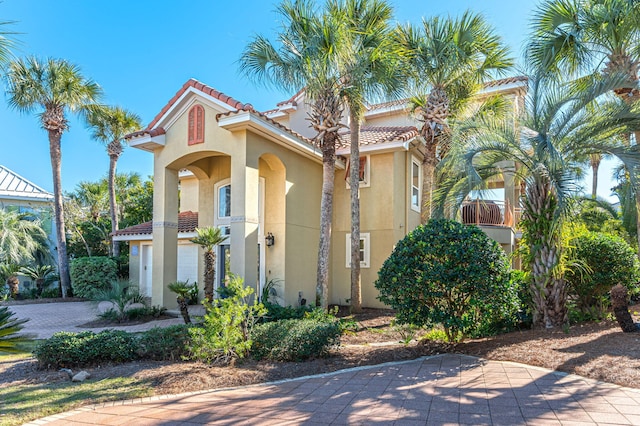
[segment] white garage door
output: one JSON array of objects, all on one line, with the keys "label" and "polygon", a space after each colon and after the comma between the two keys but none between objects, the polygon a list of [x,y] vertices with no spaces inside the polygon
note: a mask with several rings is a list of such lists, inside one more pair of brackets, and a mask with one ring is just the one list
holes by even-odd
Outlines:
[{"label": "white garage door", "polygon": [[194,282],[198,281],[198,246],[193,244],[179,244],[177,252],[178,256],[177,267],[177,279],[180,281],[188,281],[190,285]]}]

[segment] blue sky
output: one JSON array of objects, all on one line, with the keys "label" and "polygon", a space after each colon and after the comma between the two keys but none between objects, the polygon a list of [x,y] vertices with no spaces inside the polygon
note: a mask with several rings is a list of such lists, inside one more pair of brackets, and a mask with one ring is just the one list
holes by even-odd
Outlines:
[{"label": "blue sky", "polygon": [[[237,60],[253,34],[275,35],[279,27],[275,2],[260,0],[229,1],[211,0],[170,1],[154,0],[4,0],[0,5],[0,21],[17,21],[11,27],[20,43],[15,50],[15,55],[63,58],[78,65],[84,74],[103,86],[105,103],[122,106],[138,114],[146,126],[188,78],[195,78],[243,102],[253,104],[257,109],[266,110],[292,95],[248,82],[238,71]],[[519,59],[523,42],[527,36],[530,14],[538,2],[531,0],[450,0],[445,2],[410,0],[392,0],[397,21],[419,23],[422,17],[440,14],[458,15],[467,8],[483,13],[510,46],[515,57]],[[46,133],[41,129],[34,115],[23,115],[7,108],[6,97],[0,104],[0,163],[48,190],[52,190],[51,171]],[[83,123],[72,118],[70,131],[63,135],[62,183],[65,191],[71,191],[82,180],[94,181],[106,175],[108,160],[105,148],[91,139]],[[152,154],[127,147],[118,164],[119,172],[135,171],[144,176],[152,175]],[[609,196],[608,170],[601,170],[601,193]]]}]

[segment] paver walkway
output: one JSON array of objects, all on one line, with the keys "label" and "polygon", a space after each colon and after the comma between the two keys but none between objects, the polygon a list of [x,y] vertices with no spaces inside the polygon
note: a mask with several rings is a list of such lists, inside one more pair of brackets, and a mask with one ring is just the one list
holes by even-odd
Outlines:
[{"label": "paver walkway", "polygon": [[331,374],[227,390],[210,391],[167,397],[155,397],[132,401],[125,401],[90,407],[36,421],[29,424],[72,425],[90,424],[113,425],[196,425],[203,424],[226,425],[248,424],[267,425],[342,425],[346,424],[379,425],[453,425],[457,424],[480,425],[589,425],[593,424],[640,425],[640,392],[579,377],[514,363],[481,360],[473,357],[449,354],[409,361],[348,370]]},{"label": "paver walkway", "polygon": [[[8,306],[20,320],[28,317],[29,321],[25,323],[22,333],[29,334],[37,339],[49,338],[55,333],[61,331],[75,332],[90,331],[98,332],[105,329],[119,329],[131,332],[138,332],[147,330],[153,327],[165,327],[169,325],[184,323],[181,317],[155,321],[129,326],[111,326],[103,328],[84,328],[79,326],[97,319],[98,311],[97,307],[92,302],[66,302],[62,303],[51,303],[16,305]],[[198,305],[189,308],[199,308]]]}]

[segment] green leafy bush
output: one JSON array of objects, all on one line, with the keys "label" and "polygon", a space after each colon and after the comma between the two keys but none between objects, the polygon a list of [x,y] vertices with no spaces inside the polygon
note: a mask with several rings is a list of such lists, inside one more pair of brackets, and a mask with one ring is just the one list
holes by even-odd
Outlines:
[{"label": "green leafy bush", "polygon": [[314,309],[310,306],[302,306],[296,307],[288,306],[284,307],[279,305],[275,303],[268,302],[264,302],[264,305],[267,311],[267,312],[263,318],[266,321],[277,321],[285,319],[299,319],[303,318],[306,314]]},{"label": "green leafy bush", "polygon": [[313,357],[317,357],[325,355],[331,347],[338,344],[341,333],[341,328],[338,320],[329,321],[310,318],[290,319],[256,325],[251,333],[253,344],[251,350],[252,356],[257,359],[267,359],[275,361],[301,361]]},{"label": "green leafy bush", "polygon": [[575,267],[570,268],[565,275],[569,288],[570,293],[576,301],[576,308],[582,315],[578,315],[582,318],[586,313],[588,317],[602,318],[609,304],[608,294],[612,287],[618,284],[626,286],[630,294],[638,294],[638,281],[640,277],[640,266],[634,250],[621,237],[609,234],[596,232],[586,232],[573,239]]},{"label": "green leafy bush", "polygon": [[141,334],[139,338],[137,354],[143,359],[160,360],[179,360],[188,355],[189,333],[189,327],[183,324],[179,324],[163,328],[155,327]]},{"label": "green leafy bush", "polygon": [[107,257],[83,257],[71,261],[70,268],[71,283],[74,295],[78,297],[92,298],[97,290],[108,290],[113,282],[117,280],[117,265],[113,260]]},{"label": "green leafy bush", "polygon": [[477,333],[491,324],[514,320],[519,303],[516,291],[510,284],[508,258],[497,242],[488,238],[479,228],[447,220],[430,220],[428,224],[417,228],[400,241],[381,269],[375,285],[380,292],[379,300],[395,309],[398,322],[426,326],[442,325],[450,341],[455,341]]},{"label": "green leafy bush", "polygon": [[225,293],[227,297],[215,300],[214,304],[204,303],[207,310],[202,326],[189,328],[190,338],[189,349],[191,353],[191,357],[200,361],[218,364],[226,364],[237,358],[243,358],[251,347],[250,333],[258,318],[266,313],[264,306],[256,302],[249,304],[248,299],[254,291],[251,287],[244,287],[242,278],[232,275],[229,279],[225,288]]},{"label": "green leafy bush", "polygon": [[137,339],[133,334],[117,330],[106,330],[96,334],[90,331],[80,333],[58,332],[48,339],[39,344],[33,352],[40,365],[46,368],[73,367],[92,365],[105,362],[121,363],[136,359]]}]

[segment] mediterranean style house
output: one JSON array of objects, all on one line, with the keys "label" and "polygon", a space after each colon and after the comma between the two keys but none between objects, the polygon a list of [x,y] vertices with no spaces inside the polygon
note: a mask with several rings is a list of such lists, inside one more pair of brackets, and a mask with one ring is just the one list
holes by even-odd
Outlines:
[{"label": "mediterranean style house", "polygon": [[[223,285],[226,274],[231,272],[239,275],[259,293],[266,282],[275,281],[279,304],[294,305],[314,300],[319,232],[322,173],[322,154],[312,140],[314,133],[308,126],[304,89],[269,111],[261,112],[191,78],[144,129],[127,136],[129,146],[151,152],[154,157],[154,202],[153,221],[117,231],[113,240],[130,242],[130,277],[155,304],[170,306],[175,305],[175,296],[168,291],[167,285],[177,280],[201,281],[204,274],[202,249],[190,242],[196,227],[219,226],[228,239],[217,247],[216,286]],[[422,148],[416,122],[409,113],[406,100],[370,105],[365,113],[361,136],[360,198],[361,202],[361,277],[363,306],[380,307],[374,283],[379,269],[397,242],[420,223]],[[349,135],[343,132],[337,152],[329,291],[329,303],[346,304],[350,296],[350,258],[349,253],[350,211],[348,179]],[[510,253],[515,245],[514,217],[519,188],[507,172],[503,181],[493,183],[503,199],[479,204],[471,201],[462,208],[461,218],[466,222],[479,224]],[[505,94],[515,109],[521,109],[527,85],[525,77],[513,77],[488,83],[481,95]]]},{"label": "mediterranean style house", "polygon": [[[9,169],[4,166],[0,165],[0,208],[10,211],[32,215],[40,220],[42,227],[47,233],[50,246],[53,256],[55,248],[53,241],[55,241],[55,224],[53,220],[53,194],[45,190]],[[26,277],[19,277],[23,289],[27,289],[32,288],[32,283]]]}]

